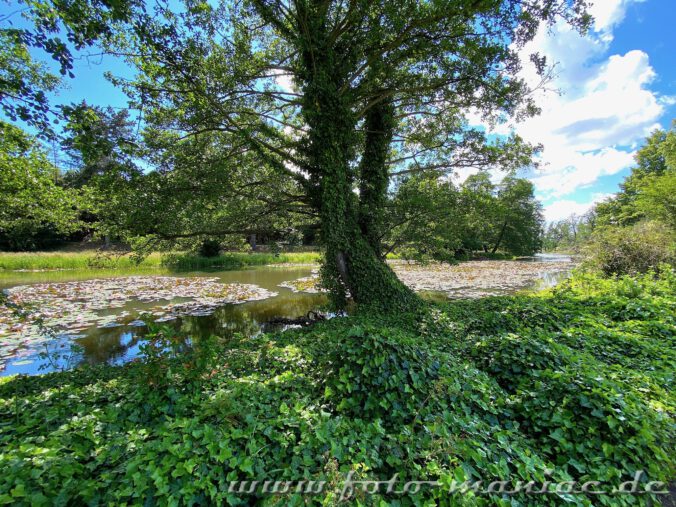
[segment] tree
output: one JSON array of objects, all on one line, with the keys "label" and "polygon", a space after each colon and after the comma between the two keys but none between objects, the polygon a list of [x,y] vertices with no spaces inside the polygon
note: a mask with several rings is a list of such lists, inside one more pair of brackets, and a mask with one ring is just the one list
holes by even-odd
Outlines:
[{"label": "tree", "polygon": [[92,181],[95,177],[114,172],[130,175],[139,171],[134,159],[141,155],[141,148],[137,142],[133,131],[134,123],[130,120],[128,111],[109,108],[91,107],[84,102],[78,105],[65,107],[64,111],[67,121],[64,130],[65,137],[61,146],[69,158],[70,171],[65,174],[66,183],[71,186],[80,187]]},{"label": "tree", "polygon": [[499,223],[497,203],[495,197],[496,188],[485,171],[469,176],[462,185],[460,198],[461,206],[461,216],[463,216],[461,233],[462,249],[466,251],[482,251],[487,254],[498,237],[501,227]]},{"label": "tree", "polygon": [[[64,3],[48,0],[18,0],[25,7],[7,15],[0,15],[0,107],[12,121],[19,119],[37,128],[42,135],[51,135],[50,116],[54,111],[49,103],[46,93],[54,90],[60,83],[60,79],[46,71],[46,66],[33,58],[31,50],[36,49],[44,52],[58,64],[60,75],[73,77],[73,53],[113,35],[113,24],[129,19],[133,10],[143,10],[143,4],[138,0],[124,0],[111,2],[107,0],[70,0]],[[14,28],[13,17],[20,14],[28,22],[29,28]]]},{"label": "tree", "polygon": [[[582,30],[589,23],[582,1],[548,0],[529,2],[514,0],[420,2],[301,0],[294,2],[255,0],[247,3],[227,2],[215,8],[206,2],[192,2],[173,12],[167,4],[159,4],[151,14],[137,8],[128,27],[134,32],[123,43],[118,36],[110,43],[140,70],[138,79],[125,85],[138,104],[152,115],[163,117],[164,127],[189,136],[218,131],[229,134],[232,148],[241,143],[246,153],[284,178],[292,178],[302,191],[299,202],[319,215],[325,258],[321,276],[338,304],[343,304],[348,293],[358,303],[400,309],[418,301],[383,262],[376,239],[380,237],[390,176],[427,170],[442,173],[461,167],[517,167],[529,163],[534,149],[515,137],[501,141],[489,140],[481,130],[469,128],[464,114],[476,110],[488,120],[535,114],[525,83],[515,76],[520,67],[518,49],[533,36],[541,22],[551,23],[562,17]],[[534,55],[532,61],[544,72],[544,60]],[[280,80],[291,82],[281,87]]]},{"label": "tree", "polygon": [[97,176],[93,181],[98,190],[95,194],[95,207],[101,231],[116,237],[121,237],[137,245],[143,245],[145,250],[178,244],[190,249],[208,239],[222,241],[228,236],[237,236],[241,241],[247,234],[269,235],[293,227],[301,227],[314,219],[298,201],[298,189],[293,179],[281,179],[269,166],[257,164],[251,153],[231,144],[231,136],[226,133],[212,132],[184,138],[168,131],[148,130],[142,143],[147,154],[143,161],[156,169],[144,173],[140,171],[131,172],[109,171]]},{"label": "tree", "polygon": [[461,225],[464,218],[461,214],[459,191],[451,181],[442,179],[435,175],[418,174],[406,177],[398,184],[395,194],[388,203],[383,241],[385,248],[383,255],[395,251],[401,254],[406,258],[423,262],[428,260],[451,261],[455,259],[457,251],[461,246]]},{"label": "tree", "polygon": [[46,66],[39,62],[34,61],[30,54],[27,46],[17,32],[0,29],[0,105],[5,115],[13,121],[22,120],[44,129],[49,125],[46,116],[48,109],[46,93],[56,89],[60,82],[58,77],[47,71]]},{"label": "tree", "polygon": [[496,198],[496,202],[498,226],[498,233],[493,243],[492,253],[496,252],[500,247],[509,252],[516,255],[532,255],[540,250],[543,222],[542,207],[535,197],[533,184],[529,180],[507,177],[501,183]]},{"label": "tree", "polygon": [[494,185],[486,173],[470,176],[459,189],[450,180],[434,175],[414,175],[401,182],[393,198],[388,204],[389,214],[387,224],[386,242],[389,251],[395,250],[411,259],[451,261],[467,252],[479,250],[494,253],[499,249],[518,255],[531,255],[541,248],[542,221],[541,204],[534,198],[533,187],[530,181],[508,176],[498,186]]},{"label": "tree", "polygon": [[637,211],[643,216],[649,219],[659,221],[667,225],[676,231],[676,166],[657,176],[646,178],[640,188],[640,193],[637,195],[635,203]]},{"label": "tree", "polygon": [[0,241],[12,249],[33,249],[39,244],[41,235],[56,234],[66,234],[76,231],[80,226],[77,216],[77,195],[62,188],[58,184],[60,176],[58,169],[49,163],[46,155],[38,143],[19,128],[0,121]]},{"label": "tree", "polygon": [[597,225],[597,218],[595,208],[592,208],[583,215],[572,214],[568,217],[552,223],[548,224],[543,233],[542,238],[542,246],[545,251],[554,251],[559,250],[568,251],[572,250],[577,251],[588,242]]},{"label": "tree", "polygon": [[613,225],[624,226],[633,225],[645,219],[658,219],[673,224],[673,217],[676,210],[676,198],[673,190],[676,171],[676,129],[672,127],[669,132],[656,130],[646,139],[646,143],[637,152],[635,157],[636,165],[620,186],[620,191],[612,198],[596,205],[596,211],[600,225],[608,226]]}]

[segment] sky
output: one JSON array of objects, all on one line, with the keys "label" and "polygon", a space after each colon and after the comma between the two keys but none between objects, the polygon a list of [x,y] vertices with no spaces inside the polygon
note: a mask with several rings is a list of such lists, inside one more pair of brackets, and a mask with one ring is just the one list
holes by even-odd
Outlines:
[{"label": "sky", "polygon": [[[668,128],[676,117],[676,37],[672,28],[676,17],[676,0],[596,0],[590,10],[596,21],[589,33],[583,37],[564,24],[541,29],[533,41],[522,50],[524,58],[535,52],[545,55],[549,64],[555,64],[554,79],[534,96],[543,113],[522,123],[501,125],[493,131],[497,134],[515,132],[531,143],[544,145],[539,169],[521,173],[534,183],[537,197],[543,202],[546,221],[562,219],[573,213],[582,214],[595,203],[608,197],[618,190],[618,184],[629,174],[634,154],[646,136],[656,128]],[[106,80],[103,73],[110,72],[117,76],[129,76],[130,70],[122,61],[110,56],[79,54],[75,62],[75,79],[69,80],[53,99],[57,103],[79,102],[86,98],[88,104],[121,108],[128,106],[126,95]],[[539,81],[531,66],[525,65],[522,77],[533,84]]]},{"label": "sky", "polygon": [[[676,0],[597,0],[590,10],[596,21],[589,33],[583,37],[564,24],[557,25],[550,30],[542,29],[523,51],[524,56],[537,52],[546,56],[549,64],[555,63],[555,77],[545,90],[534,95],[542,114],[519,124],[501,126],[494,130],[500,135],[513,131],[532,143],[543,143],[544,149],[539,161],[542,167],[524,174],[534,183],[537,197],[543,202],[545,218],[550,222],[586,212],[593,204],[610,196],[618,190],[618,185],[629,173],[634,161],[633,156],[643,141],[653,130],[669,128],[676,115],[676,36],[673,31],[673,24],[676,19]],[[536,83],[538,79],[531,67],[525,67],[522,75],[529,83]]]}]

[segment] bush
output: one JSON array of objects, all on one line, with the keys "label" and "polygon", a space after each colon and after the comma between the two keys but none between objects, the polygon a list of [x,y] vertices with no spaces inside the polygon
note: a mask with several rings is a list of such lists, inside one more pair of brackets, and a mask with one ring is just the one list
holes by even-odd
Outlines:
[{"label": "bush", "polygon": [[633,226],[621,228],[612,227],[600,229],[593,234],[590,244],[587,248],[585,265],[593,270],[598,270],[607,276],[646,273],[659,268],[660,264],[676,265],[676,236],[673,230],[658,222],[644,222]]},{"label": "bush", "polygon": [[200,256],[209,258],[212,257],[216,257],[219,255],[221,246],[217,240],[209,239],[205,239],[201,244],[198,250],[198,253]]}]

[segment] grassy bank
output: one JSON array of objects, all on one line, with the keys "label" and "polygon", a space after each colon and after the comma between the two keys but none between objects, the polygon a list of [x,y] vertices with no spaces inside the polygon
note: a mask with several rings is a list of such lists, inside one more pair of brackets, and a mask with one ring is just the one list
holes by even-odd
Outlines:
[{"label": "grassy bank", "polygon": [[[95,367],[37,377],[4,379],[0,389],[0,502],[17,505],[64,504],[275,505],[338,504],[349,472],[354,480],[389,480],[398,473],[392,493],[365,494],[357,484],[352,491],[363,505],[649,505],[654,495],[604,495],[449,493],[454,481],[504,482],[511,491],[518,481],[555,481],[599,481],[596,490],[605,491],[643,471],[638,483],[672,480],[675,472],[674,395],[676,279],[672,271],[655,280],[650,278],[609,280],[580,275],[553,291],[534,296],[504,297],[431,305],[417,314],[383,318],[361,315],[333,320],[304,329],[250,339],[222,341],[216,337],[199,343],[190,351],[173,351],[171,330],[156,328],[145,361],[120,367]],[[274,495],[262,491],[263,481],[327,481],[320,494],[300,494],[291,489]],[[418,492],[402,490],[408,480],[439,481],[439,487],[422,486]],[[236,480],[261,480],[249,493],[229,489]]]},{"label": "grassy bank", "polygon": [[[214,257],[204,257],[180,252],[168,253],[153,253],[141,259],[136,258],[130,254],[116,254],[106,253],[96,250],[67,252],[30,252],[24,253],[0,252],[0,270],[55,270],[59,269],[76,270],[108,270],[115,269],[124,270],[162,268],[180,270],[235,269],[244,267],[286,263],[295,264],[319,263],[321,256],[320,252],[290,252],[277,254],[257,252],[256,253],[230,252]],[[479,254],[465,260],[514,260],[515,256],[499,253],[494,254]],[[398,254],[392,253],[387,256],[388,260],[399,260],[404,259]]]},{"label": "grassy bank", "polygon": [[140,261],[129,254],[118,255],[104,254],[97,251],[85,251],[83,252],[72,252],[0,253],[0,270],[95,269],[114,269],[127,270],[137,268],[165,268],[181,270],[218,269],[236,269],[242,267],[284,263],[309,263],[318,262],[320,253],[314,252],[284,253],[277,255],[266,253],[227,253],[214,257],[202,257],[183,253],[151,254]]}]

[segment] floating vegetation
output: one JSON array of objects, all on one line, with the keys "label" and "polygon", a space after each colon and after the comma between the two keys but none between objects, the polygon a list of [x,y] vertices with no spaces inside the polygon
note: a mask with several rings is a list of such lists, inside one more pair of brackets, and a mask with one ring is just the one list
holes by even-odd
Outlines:
[{"label": "floating vegetation", "polygon": [[417,291],[437,291],[446,293],[450,298],[475,298],[491,295],[507,294],[517,290],[527,288],[547,274],[557,273],[564,274],[570,271],[574,265],[570,262],[532,261],[521,262],[517,261],[470,261],[456,265],[434,264],[424,265],[400,263],[392,266],[399,278],[407,285]]},{"label": "floating vegetation", "polygon": [[317,293],[326,292],[318,285],[319,279],[317,273],[314,273],[310,276],[304,277],[289,281],[279,284],[279,287],[288,288],[294,292]]},{"label": "floating vegetation", "polygon": [[[164,301],[168,302],[150,308],[140,314],[141,318],[154,321],[168,321],[184,316],[209,315],[223,305],[266,299],[277,294],[255,285],[238,283],[224,284],[214,277],[133,276],[129,277],[17,286],[5,291],[9,305],[0,305],[0,363],[11,357],[25,356],[36,352],[38,348],[55,337],[71,336],[91,327],[110,328],[126,325],[139,326],[144,325],[144,320],[137,319],[127,324],[131,312],[124,310],[111,314],[110,309],[121,309],[133,301],[148,303]],[[23,309],[21,316],[10,305],[14,305]]]},{"label": "floating vegetation", "polygon": [[[402,262],[390,262],[390,265],[401,281],[414,290],[420,292],[426,291],[443,292],[450,298],[476,298],[492,295],[507,294],[530,286],[538,280],[548,275],[569,273],[574,265],[569,261],[536,261],[470,261],[455,265],[437,263],[421,264]],[[323,291],[318,285],[318,274],[286,282],[279,286],[289,288],[295,292],[317,293]]]}]

